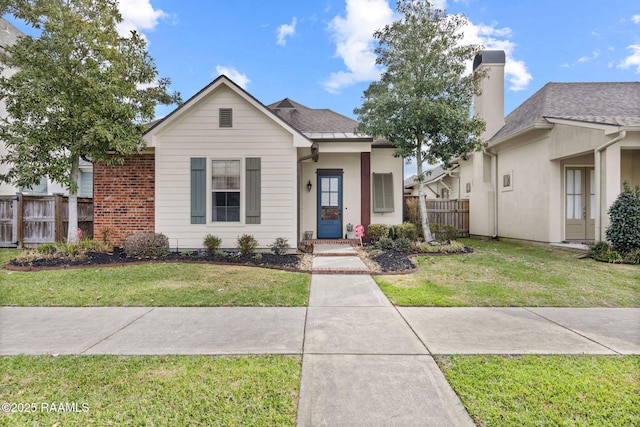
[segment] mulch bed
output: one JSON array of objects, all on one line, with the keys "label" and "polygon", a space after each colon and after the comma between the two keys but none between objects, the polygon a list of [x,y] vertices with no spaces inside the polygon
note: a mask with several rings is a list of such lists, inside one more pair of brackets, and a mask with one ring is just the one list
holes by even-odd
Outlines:
[{"label": "mulch bed", "polygon": [[198,252],[180,253],[172,252],[164,257],[148,259],[144,259],[127,257],[121,248],[115,247],[112,253],[96,252],[88,252],[83,257],[69,258],[50,258],[33,260],[28,262],[19,262],[14,259],[8,263],[8,267],[23,270],[38,270],[90,266],[103,266],[155,262],[188,262],[209,263],[256,266],[289,270],[297,270],[302,257],[295,255],[275,255],[271,253],[264,253],[259,255],[231,253],[227,256],[216,254],[210,255],[205,252]]}]

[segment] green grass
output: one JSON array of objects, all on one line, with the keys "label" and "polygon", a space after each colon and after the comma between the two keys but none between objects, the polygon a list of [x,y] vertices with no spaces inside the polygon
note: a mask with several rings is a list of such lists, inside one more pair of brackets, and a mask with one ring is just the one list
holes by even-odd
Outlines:
[{"label": "green grass", "polygon": [[0,305],[9,306],[221,306],[305,306],[308,301],[310,275],[305,274],[242,266],[226,266],[202,264],[154,263],[150,264],[119,267],[93,268],[32,272],[15,272],[0,270]]},{"label": "green grass", "polygon": [[[105,356],[17,356],[0,358],[0,402],[23,404],[36,404],[34,413],[8,413],[0,410],[0,426],[119,426],[123,425],[220,426],[295,426],[299,387],[301,358],[297,356],[210,357],[204,356],[155,356],[133,357]],[[43,404],[51,408],[51,404],[77,404],[78,412],[63,413],[47,411]]]},{"label": "green grass", "polygon": [[379,276],[375,279],[390,300],[400,306],[552,306],[575,307],[640,307],[640,266],[601,263],[590,259],[575,259],[575,252],[551,248],[500,242],[484,242],[476,240],[463,240],[466,245],[474,248],[474,254],[439,257],[416,257],[415,261],[419,268],[418,272],[409,275]]},{"label": "green grass", "polygon": [[446,377],[477,424],[481,426],[600,426],[639,426],[640,420],[640,356],[515,356],[459,356],[436,357]]}]

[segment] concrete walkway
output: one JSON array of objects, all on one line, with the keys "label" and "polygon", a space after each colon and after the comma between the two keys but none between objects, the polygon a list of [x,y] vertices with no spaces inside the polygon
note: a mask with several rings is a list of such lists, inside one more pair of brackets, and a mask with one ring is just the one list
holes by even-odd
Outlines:
[{"label": "concrete walkway", "polygon": [[640,354],[640,309],[498,308],[396,308],[388,301],[351,248],[317,245],[316,250],[323,254],[314,258],[309,307],[229,308],[78,308],[0,307],[0,355],[35,354],[303,354],[303,361],[298,420],[299,426],[343,425],[470,426],[474,424],[431,357],[436,354]]}]

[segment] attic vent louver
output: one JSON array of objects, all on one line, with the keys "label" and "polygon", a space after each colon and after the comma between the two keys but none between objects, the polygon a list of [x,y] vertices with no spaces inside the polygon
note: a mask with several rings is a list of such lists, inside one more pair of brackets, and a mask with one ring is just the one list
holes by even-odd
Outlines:
[{"label": "attic vent louver", "polygon": [[232,127],[233,123],[233,121],[232,117],[233,117],[231,108],[220,108],[219,111],[219,127]]},{"label": "attic vent louver", "polygon": [[277,106],[276,108],[295,108],[293,104],[287,99],[286,98],[280,102]]}]

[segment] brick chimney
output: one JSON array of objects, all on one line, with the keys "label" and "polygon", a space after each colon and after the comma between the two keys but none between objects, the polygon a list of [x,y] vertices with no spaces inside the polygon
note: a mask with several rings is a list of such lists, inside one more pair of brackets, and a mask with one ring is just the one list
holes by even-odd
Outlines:
[{"label": "brick chimney", "polygon": [[482,94],[474,98],[474,114],[483,119],[486,123],[486,129],[482,135],[483,140],[488,140],[500,129],[504,126],[504,80],[505,52],[501,50],[485,50],[475,57],[473,65],[473,71],[486,69],[487,77],[482,80],[481,85]]}]

